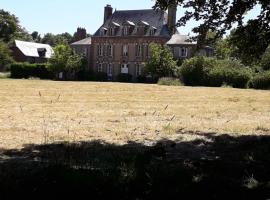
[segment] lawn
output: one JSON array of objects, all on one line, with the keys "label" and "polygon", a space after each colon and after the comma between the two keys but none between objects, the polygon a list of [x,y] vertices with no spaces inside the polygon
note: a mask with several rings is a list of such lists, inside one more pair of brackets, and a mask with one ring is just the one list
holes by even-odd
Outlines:
[{"label": "lawn", "polygon": [[150,145],[161,139],[180,140],[190,141],[203,136],[196,134],[189,134],[198,132],[205,133],[229,134],[237,136],[244,135],[257,135],[269,133],[270,129],[270,91],[244,90],[225,88],[179,87],[172,87],[153,85],[108,83],[93,83],[59,82],[32,80],[0,80],[0,148],[12,149],[22,147],[26,144],[46,144],[55,142],[66,141],[70,142],[100,140],[115,144],[125,144],[131,141],[143,143]]},{"label": "lawn", "polygon": [[230,89],[232,88],[172,87],[155,85],[104,83],[59,82],[32,80],[4,80],[0,81],[0,199],[30,198],[43,199],[71,197],[75,199],[88,197],[92,199],[186,199],[253,199],[264,200],[270,198],[270,91]]}]

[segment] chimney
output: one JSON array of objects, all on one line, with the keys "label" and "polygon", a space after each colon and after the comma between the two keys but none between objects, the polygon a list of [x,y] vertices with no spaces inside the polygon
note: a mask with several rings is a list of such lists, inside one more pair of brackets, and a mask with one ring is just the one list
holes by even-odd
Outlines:
[{"label": "chimney", "polygon": [[77,29],[76,36],[76,41],[79,41],[86,38],[87,36],[86,29],[78,27]]},{"label": "chimney", "polygon": [[171,34],[171,35],[175,34],[176,30],[176,17],[177,9],[177,5],[176,3],[171,1],[168,6],[168,27]]},{"label": "chimney", "polygon": [[107,4],[105,8],[104,9],[104,23],[105,23],[107,19],[111,17],[113,13],[113,7],[112,9],[111,5]]}]

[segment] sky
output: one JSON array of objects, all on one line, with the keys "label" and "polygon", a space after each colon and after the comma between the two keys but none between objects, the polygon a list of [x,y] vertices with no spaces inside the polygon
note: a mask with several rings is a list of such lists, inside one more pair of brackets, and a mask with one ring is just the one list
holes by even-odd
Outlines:
[{"label": "sky", "polygon": [[[151,9],[155,2],[154,0],[81,0],[7,0],[0,0],[0,9],[3,9],[15,15],[19,18],[21,26],[25,27],[29,32],[38,31],[40,34],[51,33],[55,34],[67,32],[72,34],[76,31],[77,27],[82,27],[87,29],[87,33],[93,34],[103,23],[104,7],[106,4],[110,4],[114,9],[121,10]],[[197,24],[195,21],[191,21],[184,27],[178,29],[181,34],[186,34],[191,33],[192,28]],[[248,13],[248,18],[253,18],[257,16],[259,12],[258,6],[256,9]],[[178,8],[177,17],[179,18],[183,15],[184,11]]]}]

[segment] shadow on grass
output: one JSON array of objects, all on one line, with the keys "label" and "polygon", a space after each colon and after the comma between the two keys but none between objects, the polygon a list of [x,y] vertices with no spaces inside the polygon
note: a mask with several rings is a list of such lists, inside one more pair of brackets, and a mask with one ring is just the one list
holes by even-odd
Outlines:
[{"label": "shadow on grass", "polygon": [[193,134],[204,135],[204,139],[187,142],[183,141],[159,141],[156,145],[151,147],[136,143],[132,143],[122,146],[107,144],[101,141],[78,143],[39,145],[29,145],[21,150],[0,150],[0,199],[9,199],[16,196],[37,198],[74,197],[78,198],[87,195],[88,199],[175,199],[229,199],[270,199],[270,136],[246,136],[236,137],[208,133],[189,133]]}]

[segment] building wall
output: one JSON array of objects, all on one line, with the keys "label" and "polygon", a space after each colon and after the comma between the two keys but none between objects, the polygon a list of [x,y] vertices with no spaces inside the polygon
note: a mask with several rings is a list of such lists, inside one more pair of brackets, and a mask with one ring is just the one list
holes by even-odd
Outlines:
[{"label": "building wall", "polygon": [[[101,71],[109,74],[108,72],[109,64],[113,65],[112,66],[112,80],[115,80],[116,76],[121,73],[121,69],[124,65],[128,65],[128,73],[132,75],[134,81],[136,81],[137,76],[139,75],[138,72],[139,71],[138,66],[142,69],[143,65],[148,61],[149,55],[149,43],[165,44],[168,40],[166,38],[158,37],[136,37],[132,36],[130,37],[93,37],[92,39],[91,62],[92,70],[96,72]],[[123,46],[127,44],[128,50],[128,55],[123,55]],[[136,50],[140,44],[142,51],[140,56],[136,54]],[[108,54],[108,46],[112,45],[112,54],[110,57]],[[100,45],[104,50],[100,56],[98,51]],[[102,70],[100,66],[100,65],[102,65]]]},{"label": "building wall", "polygon": [[12,51],[12,55],[15,61],[18,62],[22,62],[37,63],[43,63],[47,62],[47,59],[46,58],[36,57],[31,57],[25,56],[17,47],[13,47],[11,49]]},{"label": "building wall", "polygon": [[90,69],[91,57],[91,45],[71,45],[72,50],[77,54],[84,56],[87,58],[88,66],[89,70]]}]

